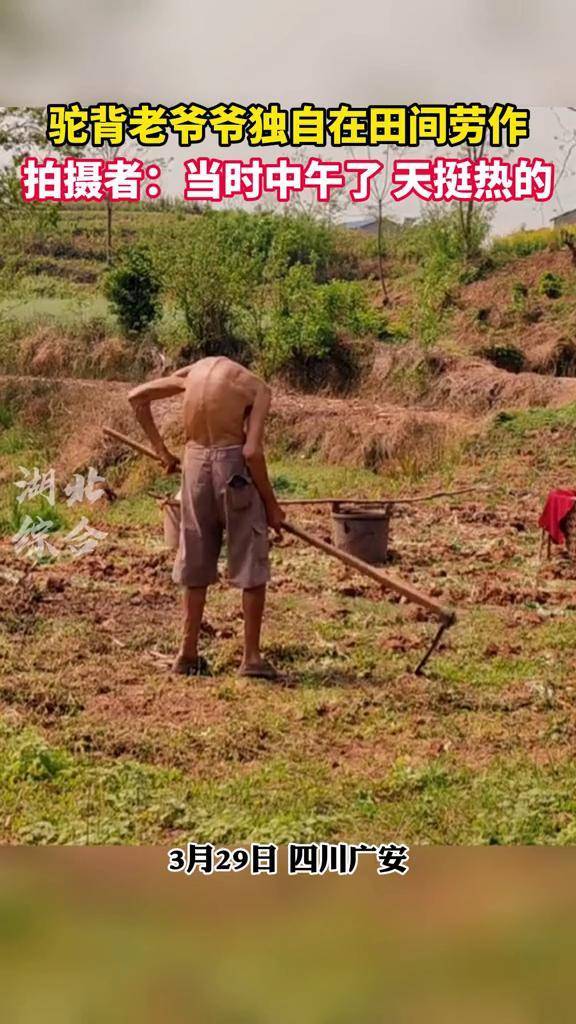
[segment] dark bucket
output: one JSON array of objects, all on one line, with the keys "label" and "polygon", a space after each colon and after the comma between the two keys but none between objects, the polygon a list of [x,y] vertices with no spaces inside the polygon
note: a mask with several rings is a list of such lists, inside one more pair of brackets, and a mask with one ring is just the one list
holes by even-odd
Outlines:
[{"label": "dark bucket", "polygon": [[376,565],[385,563],[388,559],[389,526],[392,509],[392,505],[386,505],[381,509],[368,509],[352,506],[340,506],[332,511],[333,533],[334,543],[336,547],[370,564]]}]

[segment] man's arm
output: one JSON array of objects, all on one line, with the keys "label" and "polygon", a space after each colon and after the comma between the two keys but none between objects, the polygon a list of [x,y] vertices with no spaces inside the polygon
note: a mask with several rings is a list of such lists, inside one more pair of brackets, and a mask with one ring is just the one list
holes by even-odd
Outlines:
[{"label": "man's arm", "polygon": [[285,519],[285,514],[278,503],[269,480],[263,444],[265,424],[271,404],[271,392],[267,385],[260,383],[248,420],[246,439],[243,450],[243,454],[254,483],[262,498],[266,509],[268,524],[273,528],[278,531]]},{"label": "man's arm", "polygon": [[178,460],[167,448],[159,432],[153,417],[151,406],[152,402],[173,397],[184,392],[186,385],[185,376],[189,371],[189,367],[170,376],[153,380],[140,385],[133,389],[128,397],[134,413],[139,423],[168,470],[173,471],[177,468]]}]

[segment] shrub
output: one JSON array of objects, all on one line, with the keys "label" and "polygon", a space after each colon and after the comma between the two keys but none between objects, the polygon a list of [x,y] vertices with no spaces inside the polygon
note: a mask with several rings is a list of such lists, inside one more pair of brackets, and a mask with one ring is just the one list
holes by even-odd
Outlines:
[{"label": "shrub", "polygon": [[495,263],[493,259],[490,255],[483,254],[476,257],[474,261],[467,264],[462,270],[459,277],[460,283],[464,285],[471,284],[484,279],[490,275],[495,268]]},{"label": "shrub", "polygon": [[268,280],[273,280],[284,274],[292,267],[298,265],[311,267],[316,281],[326,281],[329,276],[329,265],[335,249],[335,233],[326,223],[318,221],[309,216],[301,214],[295,216],[276,218],[276,229],[273,236],[268,256],[267,274]]},{"label": "shrub", "polygon": [[159,296],[161,288],[160,281],[148,252],[143,249],[133,248],[127,250],[116,266],[108,273],[104,287],[105,294],[114,312],[123,331],[129,335],[141,335],[150,327],[159,316],[161,309]]},{"label": "shrub", "polygon": [[490,252],[497,262],[502,263],[517,257],[526,257],[536,252],[559,247],[560,241],[558,233],[548,228],[531,231],[523,230],[504,237],[495,239],[492,244]]},{"label": "shrub", "polygon": [[455,291],[460,284],[468,279],[466,272],[471,264],[471,259],[477,260],[489,229],[490,212],[474,207],[471,217],[467,219],[465,210],[453,209],[431,211],[420,226],[412,233],[412,244],[416,243],[421,265],[416,281],[416,300],[413,310],[413,329],[423,345],[427,346],[436,342],[444,325],[448,311],[454,300]]},{"label": "shrub", "polygon": [[[387,329],[378,314],[367,307],[362,290],[355,292],[353,282],[328,280],[337,260],[338,246],[342,247],[340,236],[333,228],[306,215],[250,214],[238,211],[209,211],[178,232],[177,245],[173,236],[158,246],[157,257],[167,284],[175,297],[187,327],[191,351],[198,356],[222,354],[247,363],[256,358],[274,371],[298,352],[305,358],[322,359],[344,324],[347,331],[358,337],[372,332],[384,337]],[[319,285],[331,289],[323,294],[314,291]]]},{"label": "shrub", "polygon": [[326,223],[306,214],[281,214],[264,212],[255,214],[238,211],[226,211],[205,215],[202,219],[202,227],[217,236],[222,250],[238,254],[244,261],[248,260],[261,282],[276,280],[297,264],[312,268],[315,281],[325,281],[330,277],[342,243],[336,230]]},{"label": "shrub", "polygon": [[527,286],[522,282],[517,281],[512,284],[511,295],[511,304],[508,311],[511,324],[520,317],[526,319],[529,314],[528,304],[529,290]]},{"label": "shrub", "polygon": [[512,286],[512,304],[515,309],[521,312],[524,311],[526,304],[526,300],[529,294],[527,286],[521,282],[514,282]]},{"label": "shrub", "polygon": [[444,324],[449,308],[452,304],[459,277],[459,265],[450,254],[439,248],[428,253],[416,281],[416,300],[413,310],[413,328],[421,343],[426,346],[436,342]]},{"label": "shrub", "polygon": [[562,277],[551,272],[547,272],[540,277],[539,288],[540,292],[550,299],[554,299],[558,298],[562,295],[564,286],[564,281]]},{"label": "shrub", "polygon": [[425,257],[442,255],[445,259],[461,264],[459,273],[463,273],[473,259],[475,265],[483,259],[483,247],[489,232],[492,210],[479,204],[472,204],[470,212],[466,203],[462,208],[458,206],[438,209],[430,209],[421,222],[411,233],[411,243],[416,255]]},{"label": "shrub", "polygon": [[535,323],[539,321],[543,314],[542,308],[532,300],[533,298],[530,294],[530,289],[522,282],[517,281],[512,284],[510,305],[502,311],[500,318],[500,328],[510,327],[518,323]]},{"label": "shrub", "polygon": [[333,322],[337,329],[356,338],[362,338],[371,335],[381,340],[388,338],[390,334],[387,318],[381,311],[368,303],[365,291],[361,285],[355,282],[339,281],[333,281],[321,288],[324,299]]},{"label": "shrub", "polygon": [[202,216],[174,255],[173,266],[167,270],[169,280],[185,320],[193,350],[197,356],[226,355],[235,359],[248,359],[247,347],[240,328],[242,305],[250,306],[252,297],[251,273],[255,268],[250,260],[243,257],[240,247],[234,248],[230,239],[225,237],[224,227],[218,215],[207,214]]},{"label": "shrub", "polygon": [[283,369],[295,360],[320,360],[326,358],[336,337],[336,331],[326,303],[319,287],[314,285],[310,275],[301,267],[294,267],[288,274],[280,287],[277,305],[272,312],[266,347],[262,355],[268,371],[275,372]]},{"label": "shrub", "polygon": [[386,329],[383,315],[369,306],[362,286],[353,282],[332,282],[322,285],[315,284],[310,266],[294,265],[277,287],[276,301],[271,312],[265,343],[261,351],[260,360],[266,373],[285,373],[300,383],[308,386],[325,382],[351,385],[358,379],[367,355],[366,348],[347,339],[359,339],[371,336],[384,336]]}]

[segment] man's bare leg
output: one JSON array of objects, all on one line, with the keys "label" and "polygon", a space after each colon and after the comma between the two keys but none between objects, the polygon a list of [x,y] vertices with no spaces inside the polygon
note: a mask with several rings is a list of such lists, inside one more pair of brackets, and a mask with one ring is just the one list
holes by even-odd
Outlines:
[{"label": "man's bare leg", "polygon": [[187,669],[194,668],[197,663],[198,653],[198,643],[206,599],[207,587],[198,587],[196,588],[186,588],[183,592],[183,630],[181,647],[172,669],[185,675]]},{"label": "man's bare leg", "polygon": [[266,584],[257,587],[243,590],[244,632],[244,655],[241,670],[242,674],[253,675],[260,675],[265,678],[276,678],[276,673],[272,666],[263,660],[260,651],[260,639],[266,596]]}]

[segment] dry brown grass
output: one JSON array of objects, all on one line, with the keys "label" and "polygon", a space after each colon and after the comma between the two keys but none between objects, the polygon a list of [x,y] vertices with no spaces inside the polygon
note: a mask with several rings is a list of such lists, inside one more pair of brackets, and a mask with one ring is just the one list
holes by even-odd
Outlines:
[{"label": "dry brown grass", "polygon": [[512,300],[512,293],[514,284],[523,284],[534,297],[538,294],[538,284],[543,274],[550,272],[567,279],[574,278],[574,266],[568,250],[545,250],[511,262],[496,270],[487,277],[468,285],[463,289],[460,298],[464,309],[489,309],[497,320],[506,313]]},{"label": "dry brown grass", "polygon": [[553,378],[535,373],[523,373],[513,374],[497,368],[485,360],[457,360],[435,379],[425,400],[430,406],[470,414],[487,413],[493,410],[556,406],[576,401],[576,378]]},{"label": "dry brown grass", "polygon": [[17,365],[22,374],[59,379],[63,377],[91,378],[117,380],[138,380],[154,366],[155,355],[150,345],[135,345],[116,335],[107,335],[99,323],[89,324],[77,334],[68,333],[49,327],[39,328],[19,342]]},{"label": "dry brown grass", "polygon": [[483,357],[461,356],[440,348],[427,350],[415,345],[408,345],[382,352],[376,363],[365,393],[380,403],[398,403],[406,413],[406,405],[421,415],[426,410],[437,410],[449,415],[457,414],[466,419],[504,409],[556,406],[576,401],[576,377],[556,375],[567,365],[573,351],[576,364],[576,345],[565,337],[558,338],[558,331],[550,330],[541,345],[532,349],[526,363],[533,372],[512,373],[497,367]]},{"label": "dry brown grass", "polygon": [[124,338],[111,336],[101,340],[91,350],[89,360],[92,368],[98,376],[111,379],[133,373],[135,361],[134,350]]},{"label": "dry brown grass", "polygon": [[[447,452],[475,429],[475,425],[457,415],[405,408],[395,405],[377,405],[356,399],[339,399],[276,393],[269,431],[269,442],[272,448],[296,451],[305,456],[313,455],[328,463],[363,467],[378,471],[396,466],[423,469],[445,457]],[[19,392],[23,408],[21,422],[37,430],[41,424],[57,450],[57,469],[68,472],[90,463],[102,465],[114,459],[122,449],[105,441],[101,430],[106,424],[137,438],[142,438],[126,398],[132,385],[122,382],[21,377],[0,379],[0,398],[4,381]],[[156,413],[161,429],[172,446],[178,450],[183,442],[180,401],[158,403]]]},{"label": "dry brown grass", "polygon": [[[362,467],[378,472],[395,470],[416,474],[447,461],[466,439],[483,429],[490,413],[499,410],[562,405],[576,400],[576,378],[551,377],[536,373],[508,373],[481,359],[470,359],[407,347],[383,353],[372,372],[368,388],[362,397],[333,398],[322,395],[305,395],[276,388],[268,439],[272,450],[296,453],[328,463]],[[104,466],[123,450],[104,441],[101,429],[107,424],[137,438],[141,436],[126,398],[131,386],[130,382],[22,377],[18,385],[26,395],[24,419],[32,428],[42,424],[55,440],[59,469],[68,472],[90,462]],[[176,451],[183,442],[180,402],[160,403],[156,411],[162,430]],[[125,343],[116,344],[112,338],[95,349],[102,364],[127,358]],[[415,390],[415,379],[420,390],[418,406],[401,404],[401,388]],[[555,358],[553,345],[542,357]],[[61,350],[49,349],[53,356]],[[47,346],[54,340],[44,339]]]},{"label": "dry brown grass", "polygon": [[410,465],[423,469],[446,456],[448,450],[458,443],[474,429],[472,424],[460,417],[439,412],[409,409],[396,405],[377,405],[357,399],[315,399],[292,395],[278,395],[274,404],[270,434],[271,444],[331,463],[363,467],[377,472],[398,465]]},{"label": "dry brown grass", "polygon": [[131,428],[133,420],[127,398],[130,385],[120,382],[91,380],[61,379],[22,376],[18,377],[0,377],[0,400],[8,393],[12,401],[16,401],[19,408],[19,422],[48,443],[55,451],[54,467],[65,474],[101,457],[104,450],[103,425],[114,423],[127,431]]},{"label": "dry brown grass", "polygon": [[531,348],[527,356],[527,362],[530,369],[537,373],[555,376],[576,376],[576,342],[565,335],[559,335],[558,329],[543,333],[542,340]]},{"label": "dry brown grass", "polygon": [[43,376],[72,376],[78,373],[82,369],[85,359],[85,348],[81,340],[56,333],[52,328],[39,328],[35,333],[22,339],[20,343],[19,364],[22,373]]}]

